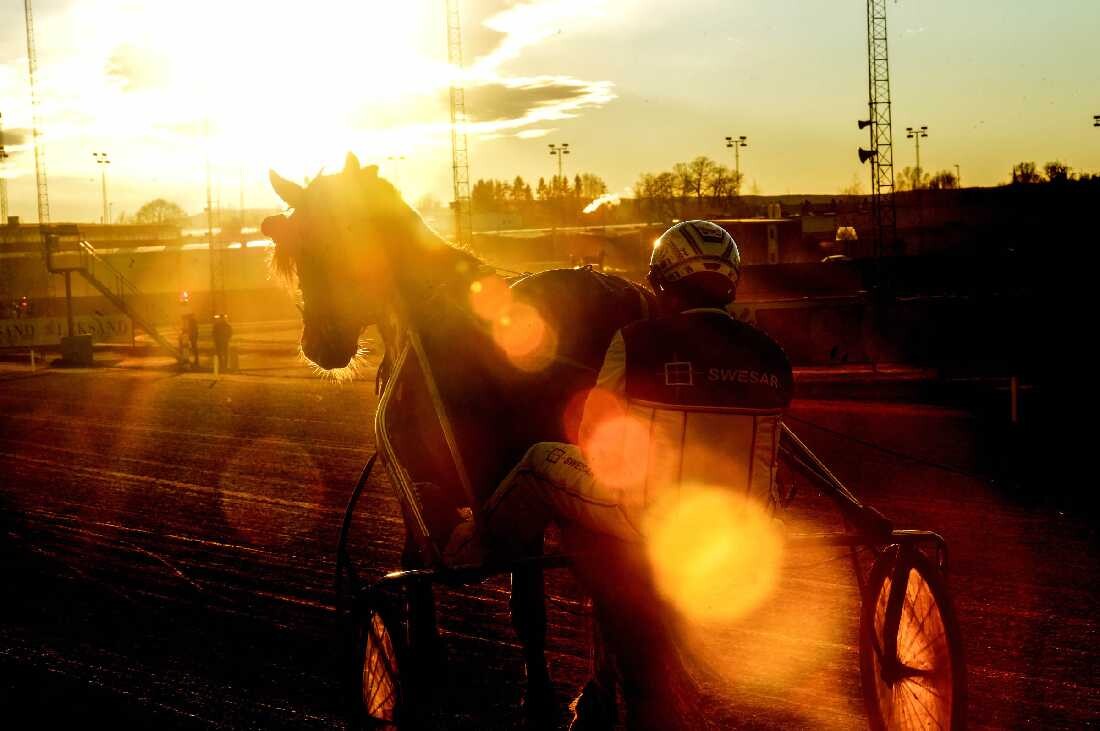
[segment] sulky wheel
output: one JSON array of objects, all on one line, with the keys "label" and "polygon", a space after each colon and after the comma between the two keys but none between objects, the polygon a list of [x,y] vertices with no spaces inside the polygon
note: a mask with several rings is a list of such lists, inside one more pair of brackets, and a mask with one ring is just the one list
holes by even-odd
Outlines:
[{"label": "sulky wheel", "polygon": [[389,604],[373,597],[357,616],[356,623],[359,636],[358,649],[358,696],[356,700],[356,726],[363,729],[380,728],[398,728],[405,714],[405,695],[401,676],[407,654],[404,644],[404,623]]},{"label": "sulky wheel", "polygon": [[957,730],[965,727],[966,705],[966,680],[960,632],[942,573],[938,567],[912,546],[891,546],[878,557],[872,569],[861,611],[860,638],[860,663],[862,687],[871,728],[880,731],[902,729],[934,729]]},{"label": "sulky wheel", "polygon": [[353,671],[356,677],[354,727],[364,729],[414,729],[424,727],[424,718],[429,702],[430,679],[435,665],[435,644],[426,646],[424,631],[417,626],[430,607],[423,607],[424,595],[416,586],[404,586],[385,591],[379,589],[367,590],[354,614],[357,642],[357,661]]}]

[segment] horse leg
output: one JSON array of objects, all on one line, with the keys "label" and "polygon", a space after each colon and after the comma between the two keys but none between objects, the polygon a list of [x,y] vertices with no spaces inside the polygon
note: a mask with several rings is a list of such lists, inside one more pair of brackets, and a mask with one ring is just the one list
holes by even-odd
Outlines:
[{"label": "horse leg", "polygon": [[556,710],[545,655],[547,624],[545,598],[544,571],[540,568],[521,568],[512,573],[510,607],[513,626],[523,646],[527,682],[524,704],[525,712],[530,720],[548,722],[556,719]]}]

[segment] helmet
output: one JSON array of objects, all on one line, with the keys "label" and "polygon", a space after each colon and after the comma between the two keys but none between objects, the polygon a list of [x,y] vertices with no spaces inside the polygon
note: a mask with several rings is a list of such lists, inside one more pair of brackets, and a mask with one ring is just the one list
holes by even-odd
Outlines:
[{"label": "helmet", "polygon": [[739,249],[734,239],[726,230],[711,222],[702,220],[691,220],[676,223],[658,238],[654,245],[650,263],[649,282],[659,292],[687,278],[691,280],[676,285],[676,288],[692,288],[697,285],[704,288],[724,287],[731,291],[735,288],[739,278],[741,266]]}]

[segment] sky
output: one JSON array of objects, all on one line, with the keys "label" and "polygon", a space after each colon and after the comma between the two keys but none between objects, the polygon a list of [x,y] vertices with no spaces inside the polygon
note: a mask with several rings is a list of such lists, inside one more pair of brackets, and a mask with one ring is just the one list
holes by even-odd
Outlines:
[{"label": "sky", "polygon": [[[767,194],[834,193],[857,184],[867,192],[869,171],[858,163],[856,148],[868,140],[855,124],[867,111],[866,4],[863,0],[709,0],[675,3],[652,0],[461,0],[464,65],[447,64],[445,0],[314,0],[309,3],[275,0],[38,0],[34,5],[41,138],[53,221],[98,221],[102,211],[101,174],[105,166],[111,215],[131,214],[147,200],[166,197],[192,213],[204,210],[208,169],[216,207],[278,207],[266,181],[271,167],[293,180],[337,169],[348,150],[379,166],[410,200],[452,197],[448,88],[457,82],[465,88],[472,179],[551,176],[557,169],[546,145],[569,142],[565,173],[594,172],[614,191],[627,191],[642,172],[658,172],[702,154],[733,166],[725,136],[747,136],[741,159],[746,191]],[[920,150],[924,170],[959,168],[964,186],[1005,183],[1014,162],[1060,160],[1079,171],[1100,172],[1100,131],[1091,121],[1100,111],[1100,3],[1095,0],[898,0],[888,4],[896,169],[915,164],[905,126],[929,126]],[[10,213],[37,221],[30,94],[23,3],[7,2],[0,11],[0,113],[4,127]],[[92,152],[106,152],[111,164],[98,166]]]}]

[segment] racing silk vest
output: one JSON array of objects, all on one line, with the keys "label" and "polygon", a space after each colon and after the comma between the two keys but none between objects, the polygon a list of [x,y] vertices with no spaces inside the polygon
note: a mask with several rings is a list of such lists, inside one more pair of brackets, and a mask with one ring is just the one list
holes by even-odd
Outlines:
[{"label": "racing silk vest", "polygon": [[625,395],[630,418],[648,428],[649,442],[642,496],[646,506],[669,489],[677,490],[686,485],[721,487],[742,492],[765,505],[772,498],[780,430],[780,418],[791,399],[793,380],[790,364],[783,350],[765,333],[716,309],[701,309],[634,323],[622,329],[626,358]]}]

